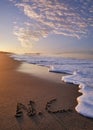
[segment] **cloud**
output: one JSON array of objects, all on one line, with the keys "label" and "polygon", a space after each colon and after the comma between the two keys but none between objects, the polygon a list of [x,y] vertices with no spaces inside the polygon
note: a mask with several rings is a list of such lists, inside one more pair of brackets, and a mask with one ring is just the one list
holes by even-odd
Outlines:
[{"label": "cloud", "polygon": [[12,1],[16,7],[17,6],[23,12],[25,16],[27,16],[30,22],[24,21],[24,27],[20,27],[20,26],[15,30],[15,34],[22,43],[28,43],[32,40],[33,41],[37,41],[41,38],[45,38],[46,37],[50,34],[64,35],[65,36],[75,37],[79,39],[82,37],[87,36],[89,31],[88,29],[89,27],[93,27],[93,4],[92,0],[61,0],[20,0],[12,0]]}]

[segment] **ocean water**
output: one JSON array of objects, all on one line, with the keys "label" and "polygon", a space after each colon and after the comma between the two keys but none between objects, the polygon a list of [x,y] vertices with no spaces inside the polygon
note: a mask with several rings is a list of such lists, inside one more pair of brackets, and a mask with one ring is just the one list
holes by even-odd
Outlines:
[{"label": "ocean water", "polygon": [[65,82],[76,84],[79,86],[79,92],[83,94],[77,98],[78,104],[75,108],[76,111],[81,114],[87,117],[93,118],[93,61],[92,59],[88,59],[70,58],[64,58],[60,56],[51,56],[33,55],[20,55],[14,54],[10,56],[16,60],[17,60],[29,63],[30,64],[36,64],[36,65],[48,67],[48,71],[50,72],[57,73],[67,73],[67,75],[66,76],[62,76],[61,80]]}]

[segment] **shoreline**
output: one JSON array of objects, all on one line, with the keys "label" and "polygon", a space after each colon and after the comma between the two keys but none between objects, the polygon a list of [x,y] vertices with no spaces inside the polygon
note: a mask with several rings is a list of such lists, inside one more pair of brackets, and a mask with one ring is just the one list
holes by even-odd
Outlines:
[{"label": "shoreline", "polygon": [[63,76],[68,75],[70,74],[62,73],[56,73],[58,72],[55,73],[48,70],[50,68],[47,67],[34,64],[26,63],[27,62],[22,62],[21,64],[17,69],[18,72],[20,72],[34,76],[44,80],[48,80],[49,81],[58,83],[62,83],[62,79],[61,81],[62,77]]},{"label": "shoreline", "polygon": [[[16,70],[22,62],[16,61],[14,60],[5,54],[0,53],[0,61],[1,59],[0,66],[0,116],[0,129],[3,130],[10,130],[8,129],[17,130],[21,130],[19,129],[26,130],[31,130],[29,129],[38,130],[53,130],[81,130],[85,129],[86,130],[92,130],[93,126],[93,120],[90,119],[82,116],[75,111],[75,107],[77,104],[76,98],[81,95],[78,91],[79,88],[72,84],[63,83],[54,83],[50,81],[44,80],[46,79],[41,79],[32,75],[30,75],[16,71]],[[27,106],[27,103],[31,100],[35,101],[35,109],[37,110],[37,114],[33,117],[28,117],[26,112],[24,112],[24,116],[21,118],[17,119],[14,117],[16,110],[16,105],[19,101]],[[48,113],[45,109],[45,107],[48,101],[49,101],[54,98],[58,100],[53,104],[52,109],[55,110],[63,109],[67,109],[69,108],[73,110],[73,112],[58,113],[54,114]],[[40,112],[44,113],[42,115],[38,115],[39,111]]]}]

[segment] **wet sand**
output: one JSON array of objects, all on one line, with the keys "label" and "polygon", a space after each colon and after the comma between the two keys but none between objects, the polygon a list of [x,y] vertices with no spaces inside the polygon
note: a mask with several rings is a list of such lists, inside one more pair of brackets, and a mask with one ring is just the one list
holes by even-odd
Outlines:
[{"label": "wet sand", "polygon": [[[75,107],[77,104],[76,98],[81,95],[78,92],[78,87],[74,85],[70,84],[63,83],[59,83],[39,78],[35,76],[16,71],[19,66],[20,66],[21,62],[15,61],[7,55],[3,53],[0,53],[0,130],[92,130],[93,128],[93,119],[90,119],[83,116],[79,114],[75,111]],[[14,116],[16,112],[16,106],[18,102],[19,102],[23,104],[28,108],[28,104],[31,99],[35,102],[34,108],[36,109],[36,115],[30,117],[26,114],[28,112],[23,110],[23,116],[18,118]],[[51,110],[54,111],[61,110],[65,110],[69,109],[73,111],[68,111],[60,113],[61,112],[54,113],[50,113],[45,109],[47,102],[54,98],[58,99],[51,105]],[[42,114],[38,113],[41,112]]]}]

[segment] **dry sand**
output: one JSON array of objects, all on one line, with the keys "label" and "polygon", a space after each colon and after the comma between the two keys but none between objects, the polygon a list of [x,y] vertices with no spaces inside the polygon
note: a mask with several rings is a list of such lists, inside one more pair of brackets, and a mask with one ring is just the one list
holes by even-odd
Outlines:
[{"label": "dry sand", "polygon": [[[17,67],[21,64],[21,62],[15,61],[5,54],[4,53],[0,53],[0,130],[93,130],[93,119],[91,119],[84,117],[77,113],[74,109],[77,104],[76,98],[80,95],[77,91],[78,91],[78,87],[74,86],[76,85],[61,83],[56,83],[52,81],[49,81],[35,77],[32,75],[30,75],[19,72],[16,71]],[[26,111],[23,112],[23,116],[19,118],[15,118],[16,108],[17,101],[18,102],[20,102],[27,106],[30,99],[35,101],[35,108],[37,112],[36,116],[30,117],[28,116]],[[67,109],[69,108],[73,110],[72,112],[67,112],[52,114],[53,113],[49,113],[45,110],[46,102],[54,98],[57,98],[57,100],[52,106],[52,110],[56,111],[57,110],[63,109]],[[43,113],[42,115],[38,115],[38,111]]]}]

